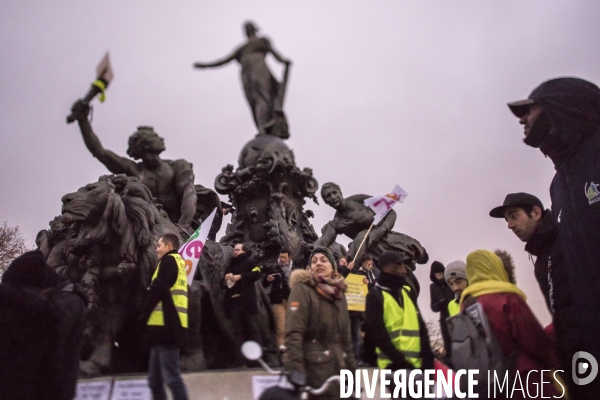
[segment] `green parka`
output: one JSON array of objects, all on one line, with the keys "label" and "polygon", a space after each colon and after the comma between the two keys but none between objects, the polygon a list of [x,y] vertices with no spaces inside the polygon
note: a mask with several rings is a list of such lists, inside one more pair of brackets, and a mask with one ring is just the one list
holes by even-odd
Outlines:
[{"label": "green parka", "polygon": [[[350,323],[345,295],[339,300],[331,301],[319,294],[315,288],[316,284],[311,272],[299,269],[292,272],[290,279],[291,292],[287,304],[285,344],[288,349],[284,358],[284,366],[287,371],[296,371],[306,373],[307,384],[313,388],[320,387],[331,375],[339,375],[341,369],[349,369],[353,371],[357,368],[353,353],[350,329]],[[332,385],[326,394],[322,398],[339,398],[339,385]]]}]

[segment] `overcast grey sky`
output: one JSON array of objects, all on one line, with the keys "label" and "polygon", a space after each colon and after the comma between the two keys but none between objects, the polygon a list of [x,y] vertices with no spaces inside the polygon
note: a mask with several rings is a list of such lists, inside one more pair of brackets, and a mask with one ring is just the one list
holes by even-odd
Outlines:
[{"label": "overcast grey sky", "polygon": [[[84,95],[94,77],[95,66],[108,49],[116,75],[103,104],[94,101],[93,126],[105,147],[125,156],[128,136],[140,125],[152,125],[166,142],[165,158],[184,158],[194,163],[196,182],[210,187],[223,166],[236,163],[239,150],[256,132],[241,87],[237,63],[211,70],[192,70],[194,61],[210,61],[226,55],[243,42],[242,22],[253,19],[284,57],[293,59],[285,107],[292,136],[288,141],[300,168],[311,167],[318,182],[336,181],[345,194],[383,194],[399,183],[409,194],[405,204],[397,205],[397,230],[419,239],[432,258],[446,264],[479,248],[504,248],[516,257],[518,285],[529,295],[529,304],[543,323],[550,322],[523,245],[502,221],[488,217],[489,210],[502,202],[506,192],[526,191],[536,195],[549,206],[548,188],[554,172],[552,163],[538,151],[522,144],[522,128],[504,104],[525,97],[542,81],[559,76],[578,76],[600,84],[600,1],[578,1],[373,1],[175,1],[3,1],[0,5],[0,157],[1,177],[0,221],[19,226],[31,246],[37,233],[61,210],[61,197],[107,173],[85,148],[77,126],[64,123],[72,102]],[[429,264],[417,270],[423,290],[419,302],[427,318],[434,318],[429,309]],[[318,231],[333,216],[334,209],[309,203],[305,208],[315,210],[313,224]],[[271,59],[272,70],[280,77],[283,66]]]}]

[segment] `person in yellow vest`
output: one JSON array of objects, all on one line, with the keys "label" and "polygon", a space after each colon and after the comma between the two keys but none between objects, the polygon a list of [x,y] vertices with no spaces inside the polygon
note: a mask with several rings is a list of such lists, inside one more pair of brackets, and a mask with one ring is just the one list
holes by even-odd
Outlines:
[{"label": "person in yellow vest", "polygon": [[[460,299],[463,291],[468,286],[468,282],[466,272],[466,265],[464,261],[456,260],[448,264],[444,272],[444,277],[445,281],[454,294],[454,299],[447,303],[447,314],[450,318],[460,312]],[[449,335],[443,335],[444,347],[444,352],[447,360],[449,360],[451,356],[451,349],[450,336]],[[446,321],[443,321],[443,323],[447,326]]]},{"label": "person in yellow vest", "polygon": [[459,260],[449,263],[444,272],[444,277],[448,285],[451,289],[455,296],[454,300],[450,301],[447,306],[449,315],[451,317],[459,313],[460,309],[460,298],[463,292],[468,286],[468,282],[466,272],[466,265],[464,261]]},{"label": "person in yellow vest", "polygon": [[174,400],[188,400],[187,390],[183,381],[179,367],[180,355],[180,349],[185,343],[188,325],[188,290],[187,277],[184,261],[177,251],[179,247],[179,239],[177,235],[169,233],[162,236],[158,242],[156,252],[158,256],[158,264],[145,298],[141,314],[140,320],[145,322],[144,332],[142,338],[142,346],[150,348],[148,381],[154,400],[167,400],[164,384],[168,386]]},{"label": "person in yellow vest", "polygon": [[[430,345],[427,328],[420,314],[416,300],[416,294],[407,283],[406,276],[410,267],[414,262],[409,254],[392,251],[386,251],[379,256],[381,274],[373,290],[369,291],[366,300],[365,323],[365,330],[376,347],[378,369],[396,370],[429,369],[434,368],[434,358]],[[393,386],[389,390],[393,393]]]}]

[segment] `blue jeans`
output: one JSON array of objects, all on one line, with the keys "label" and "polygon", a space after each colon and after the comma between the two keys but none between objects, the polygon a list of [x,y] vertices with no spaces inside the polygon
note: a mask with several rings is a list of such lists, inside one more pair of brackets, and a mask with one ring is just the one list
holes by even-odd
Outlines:
[{"label": "blue jeans", "polygon": [[153,346],[150,351],[148,381],[154,400],[167,400],[164,384],[168,386],[174,400],[188,400],[188,394],[179,369],[180,348],[173,346],[161,346]]}]

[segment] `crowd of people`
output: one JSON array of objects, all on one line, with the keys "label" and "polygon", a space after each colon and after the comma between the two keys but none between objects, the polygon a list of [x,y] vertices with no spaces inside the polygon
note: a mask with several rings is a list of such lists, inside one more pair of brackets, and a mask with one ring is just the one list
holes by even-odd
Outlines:
[{"label": "crowd of people", "polygon": [[[504,356],[512,360],[512,372],[526,376],[530,371],[563,370],[562,380],[572,400],[596,399],[600,390],[600,378],[583,385],[577,380],[576,357],[583,352],[600,361],[600,200],[600,89],[592,83],[576,78],[558,78],[543,83],[524,100],[508,104],[524,127],[525,143],[541,150],[555,165],[556,173],[550,189],[552,207],[546,210],[539,198],[527,193],[509,193],[501,205],[490,210],[490,217],[502,219],[525,245],[525,251],[535,257],[533,272],[552,317],[552,325],[543,328],[527,304],[525,295],[516,283],[512,257],[503,251],[476,250],[445,266],[436,260],[431,265],[430,299],[432,312],[440,313],[440,327],[444,346],[434,352],[427,327],[416,302],[421,288],[412,271],[429,256],[416,240],[405,246],[406,237],[392,231],[394,218],[385,218],[366,241],[374,253],[352,249],[353,260],[330,249],[336,235],[350,229],[354,240],[361,239],[360,229],[339,219],[329,223],[308,258],[308,265],[294,265],[289,249],[281,249],[276,264],[259,266],[253,259],[249,244],[237,243],[222,280],[224,306],[238,350],[245,340],[261,341],[256,319],[258,295],[263,288],[269,297],[277,346],[284,349],[283,365],[292,383],[317,387],[341,370],[369,366],[393,371],[434,368],[435,358],[453,367],[452,327],[447,322],[475,303],[482,308]],[[71,399],[74,393],[87,298],[77,286],[63,279],[46,264],[42,252],[31,251],[14,260],[2,277],[0,288],[0,398],[43,399]],[[179,356],[188,325],[188,290],[184,262],[177,252],[179,241],[177,235],[165,234],[157,244],[158,264],[150,284],[139,323],[144,326],[143,342],[150,348],[149,385],[155,399],[165,399],[165,383],[176,400],[189,398],[179,370]],[[324,199],[351,223],[358,209],[363,215],[361,229],[371,219],[356,196],[344,200],[337,184],[327,184],[322,187]],[[349,311],[345,295],[348,274],[360,275],[368,290],[364,312]],[[526,382],[531,387],[548,386],[545,393],[561,394],[542,374]],[[339,398],[339,387],[332,386],[322,398]],[[233,365],[240,367],[247,363],[237,351]]]},{"label": "crowd of people", "polygon": [[[552,208],[546,211],[538,198],[528,193],[512,193],[507,195],[502,205],[490,210],[490,217],[506,219],[507,225],[526,245],[524,249],[536,258],[533,271],[552,317],[552,325],[543,328],[527,304],[525,295],[515,284],[513,259],[505,252],[477,250],[465,256],[465,261],[450,262],[446,269],[441,263],[432,263],[431,306],[434,312],[440,312],[440,322],[445,344],[445,360],[452,366],[452,347],[446,319],[461,312],[467,305],[477,303],[481,306],[505,357],[513,361],[510,373],[527,376],[528,372],[562,370],[563,394],[555,387],[547,387],[545,392],[563,396],[565,386],[571,399],[596,399],[600,390],[599,379],[591,375],[591,382],[580,383],[577,357],[584,353],[596,360],[600,359],[600,283],[599,264],[600,236],[600,89],[592,83],[576,78],[559,78],[542,83],[525,100],[509,103],[509,107],[524,127],[525,143],[539,149],[554,162],[556,173],[550,189]],[[365,257],[360,269],[343,257],[335,261],[325,249],[317,248],[311,256],[308,271],[292,272],[291,282],[297,282],[295,275],[311,276],[292,286],[287,310],[285,343],[290,352],[284,367],[305,374],[310,385],[321,385],[329,373],[365,362],[391,371],[432,368],[434,357],[427,330],[417,306],[418,286],[411,275],[416,259],[410,253],[395,249],[378,254],[378,278],[369,257]],[[318,317],[322,309],[312,304],[327,304],[328,312],[335,312],[333,305],[344,305],[344,275],[351,272],[363,273],[369,286],[365,314],[347,313],[327,315],[347,328],[331,327],[331,321]],[[552,385],[541,373],[537,378],[527,380],[527,390]],[[362,351],[358,326],[362,317],[364,332]],[[375,364],[368,354],[371,348],[375,349]],[[529,391],[516,393],[527,399]],[[598,373],[588,367],[588,375]],[[296,292],[301,286],[303,295]]]}]

